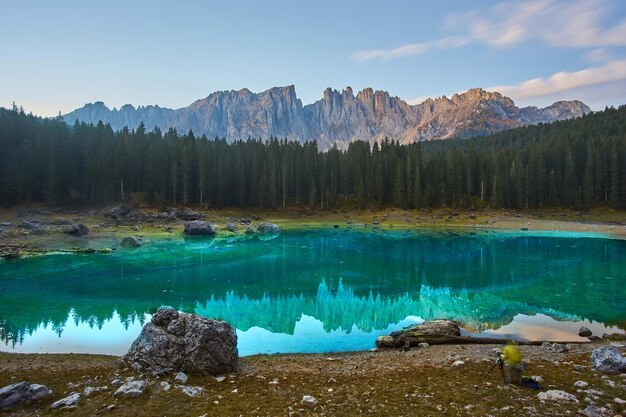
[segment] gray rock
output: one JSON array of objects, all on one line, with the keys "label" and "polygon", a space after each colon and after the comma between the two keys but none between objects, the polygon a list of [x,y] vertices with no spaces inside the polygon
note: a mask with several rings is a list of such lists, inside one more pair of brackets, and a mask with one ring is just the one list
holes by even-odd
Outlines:
[{"label": "gray rock", "polygon": [[579,380],[574,383],[574,387],[581,388],[585,388],[589,386],[589,383],[585,381]]},{"label": "gray rock", "polygon": [[131,212],[130,207],[129,207],[125,205],[122,205],[115,207],[108,211],[105,215],[109,217],[116,218],[126,215]]},{"label": "gray rock", "polygon": [[32,234],[37,235],[44,235],[48,233],[48,229],[46,225],[39,221],[35,220],[24,220],[17,226],[22,229],[29,230]]},{"label": "gray rock", "polygon": [[171,387],[171,386],[168,382],[164,381],[163,380],[160,384],[160,385],[164,392],[165,391],[169,391]]},{"label": "gray rock", "polygon": [[574,395],[561,390],[550,390],[543,392],[539,393],[536,397],[542,401],[554,402],[569,403],[578,403],[577,399]]},{"label": "gray rock", "polygon": [[122,247],[131,248],[137,248],[142,246],[146,243],[143,237],[137,236],[129,236],[122,239],[121,244]]},{"label": "gray rock", "polygon": [[417,347],[418,346],[420,348],[428,348],[430,345],[428,343],[422,342],[423,343],[418,343]]},{"label": "gray rock", "polygon": [[599,417],[612,416],[613,414],[610,410],[604,407],[597,406],[593,405],[591,405],[582,410],[579,410],[579,414],[589,417]]},{"label": "gray rock", "polygon": [[170,374],[181,371],[188,374],[211,375],[216,375],[235,372],[239,370],[237,347],[237,338],[235,329],[226,322],[208,319],[190,314],[180,313],[170,307],[160,307],[152,317],[152,321],[144,326],[140,335],[133,343],[128,353],[121,359],[138,372],[149,371],[159,375]]},{"label": "gray rock", "polygon": [[84,396],[87,397],[95,393],[106,391],[108,390],[108,386],[105,386],[97,387],[88,386],[84,388],[83,393]]},{"label": "gray rock", "polygon": [[465,364],[465,362],[461,360],[457,360],[455,361],[454,361],[452,365],[453,367],[457,367],[461,366]]},{"label": "gray rock", "polygon": [[570,346],[566,344],[554,343],[545,342],[541,344],[543,347],[551,352],[556,353],[565,353],[569,352],[570,348]]},{"label": "gray rock", "polygon": [[262,240],[270,240],[275,238],[283,231],[280,227],[272,223],[264,222],[257,225],[256,230],[257,236]]},{"label": "gray rock", "polygon": [[579,331],[579,336],[584,337],[588,337],[592,335],[592,331],[588,328],[584,326],[582,326]]},{"label": "gray rock", "polygon": [[194,211],[188,208],[186,208],[182,211],[175,211],[175,213],[176,217],[182,220],[187,221],[191,221],[198,220],[202,217],[200,213]]},{"label": "gray rock", "polygon": [[591,361],[595,369],[602,372],[613,374],[624,372],[626,372],[626,358],[623,357],[617,348],[610,346],[604,346],[600,348],[594,349],[591,356]]},{"label": "gray rock", "polygon": [[187,382],[188,378],[188,376],[183,372],[178,372],[175,377],[175,381],[181,383],[181,384],[185,384]]},{"label": "gray rock", "polygon": [[188,235],[203,235],[205,236],[214,235],[217,231],[214,225],[205,221],[195,220],[197,221],[192,221],[185,223],[184,233]]},{"label": "gray rock", "polygon": [[311,409],[314,409],[318,404],[318,400],[314,397],[310,395],[304,395],[301,401],[301,404]]},{"label": "gray rock", "polygon": [[0,222],[0,227],[8,227],[12,226],[12,223],[10,222]]},{"label": "gray rock", "polygon": [[229,221],[224,229],[230,232],[235,233],[237,232],[237,226],[233,223]]},{"label": "gray rock", "polygon": [[38,384],[33,384],[23,381],[0,388],[0,410],[6,410],[22,404],[26,404],[33,401],[45,398],[52,395],[52,391],[46,386]]},{"label": "gray rock", "polygon": [[112,396],[119,397],[138,397],[142,395],[147,385],[145,381],[141,380],[136,380],[132,381],[126,382],[119,387]]},{"label": "gray rock", "polygon": [[66,233],[73,236],[80,237],[85,236],[89,234],[89,228],[85,225],[81,223],[82,224],[77,224],[73,225],[72,224],[66,232]]},{"label": "gray rock", "polygon": [[81,397],[80,393],[76,392],[71,392],[68,396],[53,403],[49,408],[56,409],[60,409],[73,408],[77,406],[79,402]]}]

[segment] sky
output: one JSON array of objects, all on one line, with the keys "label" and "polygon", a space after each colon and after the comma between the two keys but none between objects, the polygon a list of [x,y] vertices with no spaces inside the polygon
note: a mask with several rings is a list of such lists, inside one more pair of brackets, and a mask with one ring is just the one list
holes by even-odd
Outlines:
[{"label": "sky", "polygon": [[477,87],[499,91],[521,105],[547,106],[557,100],[580,99],[596,110],[626,103],[626,0],[524,0],[503,2],[440,0],[436,2],[347,0],[287,1],[207,1],[116,0],[100,1],[0,0],[2,29],[0,40],[0,106],[9,107],[12,102],[37,115],[50,116],[66,113],[89,102],[102,101],[110,107],[156,104],[168,108],[182,108],[215,91],[247,88],[256,93],[275,86],[293,85],[304,105],[320,99],[325,87],[385,90],[412,103]]}]

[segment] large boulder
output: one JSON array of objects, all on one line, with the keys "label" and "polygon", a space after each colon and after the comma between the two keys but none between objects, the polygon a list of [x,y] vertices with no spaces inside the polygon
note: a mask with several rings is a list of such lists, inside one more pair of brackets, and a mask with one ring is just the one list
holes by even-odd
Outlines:
[{"label": "large boulder", "polygon": [[216,227],[212,224],[205,221],[201,221],[195,220],[197,221],[192,221],[185,223],[184,233],[188,235],[214,235],[217,231]]},{"label": "large boulder", "polygon": [[591,356],[591,361],[593,365],[598,371],[613,374],[626,372],[626,358],[623,357],[618,349],[612,346],[604,346],[600,348],[594,349]]},{"label": "large boulder", "polygon": [[48,387],[38,384],[33,384],[23,381],[0,388],[0,410],[6,410],[22,404],[24,404],[50,396],[52,392]]},{"label": "large boulder", "polygon": [[171,307],[160,307],[153,316],[151,322],[144,326],[141,333],[122,360],[138,372],[148,371],[157,375],[172,374],[181,371],[188,374],[215,375],[237,372],[239,367],[238,361],[237,340],[235,329],[226,322],[203,318],[192,314],[180,313]]},{"label": "large boulder", "polygon": [[410,326],[398,331],[394,331],[388,336],[382,336],[377,339],[376,344],[378,348],[406,348],[419,345],[421,343],[433,343],[440,338],[459,337],[461,334],[459,326],[456,322],[449,320],[433,320],[424,323]]},{"label": "large boulder", "polygon": [[68,234],[73,236],[80,237],[85,236],[89,234],[89,229],[86,225],[81,223],[82,224],[75,224],[70,226],[66,232]]}]

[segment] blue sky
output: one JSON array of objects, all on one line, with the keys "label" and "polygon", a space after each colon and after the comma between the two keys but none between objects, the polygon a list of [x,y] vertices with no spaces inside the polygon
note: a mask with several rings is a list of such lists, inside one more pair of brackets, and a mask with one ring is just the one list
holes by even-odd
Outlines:
[{"label": "blue sky", "polygon": [[110,106],[155,104],[173,108],[184,107],[214,91],[246,88],[258,92],[274,86],[294,85],[304,105],[319,99],[327,86],[339,89],[349,85],[356,91],[369,86],[414,102],[479,87],[498,90],[514,99],[518,105],[547,105],[559,99],[581,99],[595,109],[626,103],[626,2],[621,0],[526,0],[501,3],[490,1],[443,1],[431,2],[397,1],[211,1],[30,1],[4,0],[2,6],[2,35],[0,39],[0,106],[9,107],[12,101],[41,116],[68,112],[88,102],[103,101]]}]

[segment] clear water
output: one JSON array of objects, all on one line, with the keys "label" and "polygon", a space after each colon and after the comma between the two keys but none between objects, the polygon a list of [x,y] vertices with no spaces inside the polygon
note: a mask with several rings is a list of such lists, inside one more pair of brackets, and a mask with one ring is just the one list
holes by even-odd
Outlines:
[{"label": "clear water", "polygon": [[[531,235],[516,233],[345,229],[289,231],[269,241],[252,238],[231,239],[177,238],[158,240],[136,250],[119,248],[112,254],[75,255],[57,254],[0,263],[0,349],[21,352],[83,352],[120,354],[126,351],[155,307],[167,304],[185,311],[226,320],[237,328],[240,354],[288,352],[327,352],[373,348],[376,337],[415,322],[437,318],[461,320],[467,332],[484,336],[518,337],[528,339],[576,340],[581,323],[600,334],[626,328],[626,241],[559,233]],[[109,247],[116,242],[101,240],[89,244]]]}]

